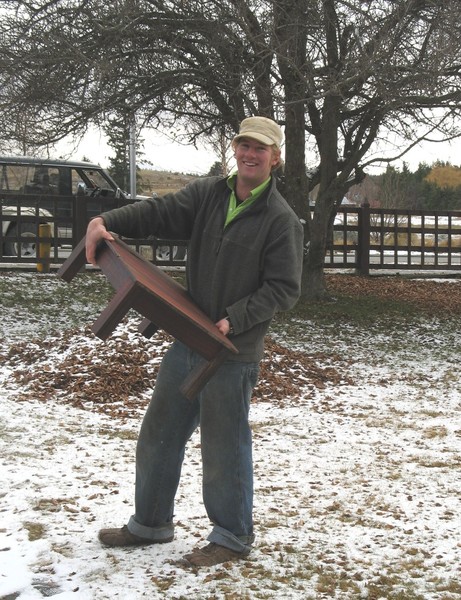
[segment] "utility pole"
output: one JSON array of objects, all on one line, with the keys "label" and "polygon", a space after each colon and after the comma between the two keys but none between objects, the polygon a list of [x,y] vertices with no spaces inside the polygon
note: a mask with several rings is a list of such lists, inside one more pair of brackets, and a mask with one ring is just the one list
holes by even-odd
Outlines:
[{"label": "utility pole", "polygon": [[136,125],[135,116],[133,115],[130,122],[129,139],[129,157],[130,169],[129,167],[130,175],[130,195],[132,199],[136,198],[137,193],[136,190]]}]

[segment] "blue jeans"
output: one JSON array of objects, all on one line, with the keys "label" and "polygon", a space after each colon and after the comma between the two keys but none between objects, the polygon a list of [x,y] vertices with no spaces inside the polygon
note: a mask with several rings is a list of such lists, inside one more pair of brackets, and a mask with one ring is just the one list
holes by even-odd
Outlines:
[{"label": "blue jeans", "polygon": [[258,363],[226,361],[207,383],[195,400],[191,402],[180,393],[179,387],[187,375],[202,358],[184,345],[176,341],[167,352],[160,367],[153,395],[142,424],[137,444],[136,461],[135,512],[127,525],[132,533],[149,539],[160,540],[171,537],[174,531],[174,500],[179,482],[186,444],[196,428],[200,425],[203,478],[203,497],[205,508],[214,527],[207,540],[240,552],[246,552],[254,541],[252,512],[253,508],[253,484],[252,439],[248,418],[252,391],[256,384],[259,371]]}]

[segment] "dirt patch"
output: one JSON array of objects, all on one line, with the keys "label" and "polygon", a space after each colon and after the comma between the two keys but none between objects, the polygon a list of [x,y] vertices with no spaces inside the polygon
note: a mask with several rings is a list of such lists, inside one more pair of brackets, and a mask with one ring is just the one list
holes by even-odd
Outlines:
[{"label": "dirt patch", "polygon": [[417,307],[429,312],[438,314],[442,312],[449,314],[461,314],[461,281],[441,281],[412,279],[396,276],[380,277],[382,276],[363,277],[341,274],[327,274],[326,279],[328,290],[333,294],[339,294],[355,298],[360,297],[372,297],[389,301],[397,301],[410,303]]}]

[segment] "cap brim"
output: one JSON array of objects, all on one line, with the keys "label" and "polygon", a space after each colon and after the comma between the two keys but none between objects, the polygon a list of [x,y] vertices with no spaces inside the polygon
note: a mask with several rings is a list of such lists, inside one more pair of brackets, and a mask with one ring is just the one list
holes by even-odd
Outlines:
[{"label": "cap brim", "polygon": [[234,137],[233,141],[235,142],[243,138],[249,138],[254,139],[261,142],[266,145],[271,146],[275,145],[279,147],[277,143],[272,139],[265,135],[258,132],[245,132]]}]

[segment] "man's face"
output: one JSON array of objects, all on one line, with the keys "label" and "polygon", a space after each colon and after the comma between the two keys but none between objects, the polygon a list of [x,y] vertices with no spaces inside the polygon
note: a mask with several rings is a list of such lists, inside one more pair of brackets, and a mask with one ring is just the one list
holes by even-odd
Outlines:
[{"label": "man's face", "polygon": [[264,182],[270,175],[272,169],[277,163],[279,159],[277,152],[274,152],[273,147],[264,144],[251,138],[241,138],[238,142],[235,148],[235,155],[237,163],[238,173],[238,177],[247,184],[254,188]]}]

